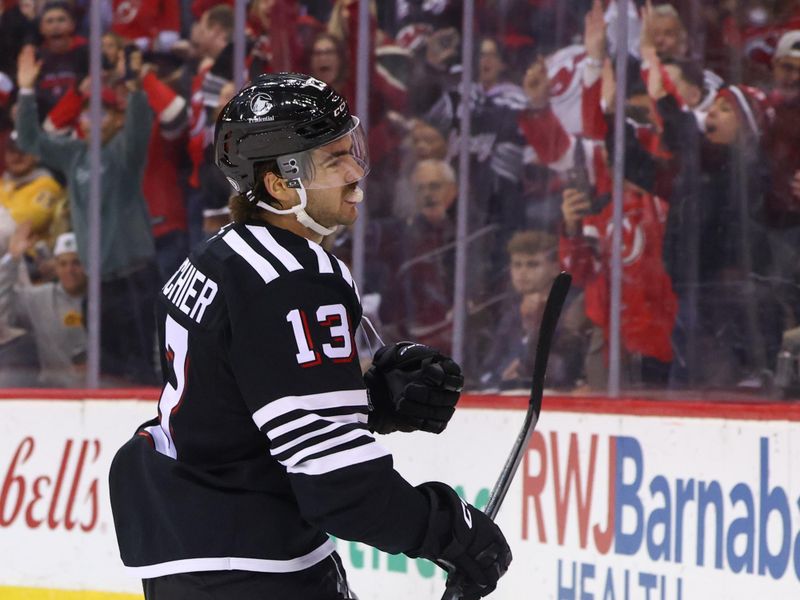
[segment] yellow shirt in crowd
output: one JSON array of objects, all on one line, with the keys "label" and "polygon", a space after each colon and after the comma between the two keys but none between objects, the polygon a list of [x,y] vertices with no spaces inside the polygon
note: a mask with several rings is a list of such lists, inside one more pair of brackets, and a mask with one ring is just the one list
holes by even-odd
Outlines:
[{"label": "yellow shirt in crowd", "polygon": [[8,210],[15,223],[31,222],[32,231],[37,239],[48,239],[53,235],[59,233],[53,231],[54,222],[60,219],[65,207],[66,197],[64,188],[46,171],[42,169],[36,169],[31,173],[20,179],[11,178],[7,172],[0,180],[0,204]]}]

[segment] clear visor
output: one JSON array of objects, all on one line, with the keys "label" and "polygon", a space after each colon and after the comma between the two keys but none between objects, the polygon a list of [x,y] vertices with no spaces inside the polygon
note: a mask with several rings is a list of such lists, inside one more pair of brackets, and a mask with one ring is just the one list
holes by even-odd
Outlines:
[{"label": "clear visor", "polygon": [[347,133],[323,146],[311,150],[278,157],[278,164],[282,176],[287,179],[299,179],[305,189],[326,189],[346,186],[362,180],[369,173],[369,164],[367,142],[363,129],[356,117],[352,117],[352,127]]}]

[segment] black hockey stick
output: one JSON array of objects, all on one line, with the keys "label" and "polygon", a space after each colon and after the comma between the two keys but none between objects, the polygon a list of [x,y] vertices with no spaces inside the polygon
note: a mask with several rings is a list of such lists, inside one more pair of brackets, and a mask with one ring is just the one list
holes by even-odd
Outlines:
[{"label": "black hockey stick", "polygon": [[[487,516],[494,520],[506,495],[538,421],[541,409],[546,369],[551,345],[558,320],[571,284],[571,275],[562,271],[554,281],[548,296],[540,325],[536,350],[529,403],[523,426],[507,459],[499,477],[491,493],[485,512]],[[458,576],[454,576],[444,592],[441,600],[457,600],[463,596]]]}]

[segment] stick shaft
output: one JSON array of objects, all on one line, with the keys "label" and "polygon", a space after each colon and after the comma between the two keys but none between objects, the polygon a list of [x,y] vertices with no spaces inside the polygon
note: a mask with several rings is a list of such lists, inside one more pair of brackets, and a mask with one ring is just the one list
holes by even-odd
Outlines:
[{"label": "stick shaft", "polygon": [[521,430],[493,489],[485,513],[494,520],[505,497],[538,421],[541,409],[547,363],[558,320],[571,284],[571,276],[563,271],[556,278],[549,293],[540,326],[536,350],[528,410]]},{"label": "stick shaft", "polygon": [[[571,276],[563,271],[556,278],[549,293],[539,330],[529,404],[524,423],[491,493],[485,512],[494,521],[503,502],[539,419],[544,388],[544,382],[549,354],[558,320],[571,284]],[[463,595],[457,574],[452,575],[441,600],[459,600]]]}]

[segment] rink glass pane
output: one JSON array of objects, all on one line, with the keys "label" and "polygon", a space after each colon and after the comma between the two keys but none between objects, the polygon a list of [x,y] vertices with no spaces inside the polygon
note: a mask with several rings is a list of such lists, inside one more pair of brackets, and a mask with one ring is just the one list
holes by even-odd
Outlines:
[{"label": "rink glass pane", "polygon": [[[800,165],[792,95],[800,68],[791,43],[775,58],[781,34],[800,25],[800,20],[777,3],[713,3],[683,0],[656,9],[650,29],[670,100],[654,102],[648,93],[649,63],[641,64],[641,18],[629,19],[631,61],[627,70],[625,168],[621,358],[622,388],[624,392],[679,390],[791,395],[797,384],[797,277],[800,210],[790,181]],[[465,332],[461,351],[469,390],[528,390],[538,320],[547,286],[540,283],[565,266],[575,275],[574,287],[551,356],[548,387],[563,391],[606,393],[608,371],[610,239],[613,115],[608,87],[586,93],[603,73],[603,61],[588,56],[583,37],[591,2],[477,2],[469,100],[471,115]],[[365,309],[386,343],[411,338],[452,353],[460,104],[461,2],[442,3],[445,12],[403,12],[414,3],[377,3],[376,23],[394,43],[379,45],[370,86],[369,137],[371,168],[360,213],[367,218],[362,296]],[[300,67],[326,74],[337,44],[312,41],[314,28],[305,27]],[[579,238],[564,235],[564,188],[588,190]],[[523,118],[543,72],[548,76],[551,119],[541,109]],[[343,261],[352,261],[352,232],[342,231],[325,242]],[[608,23],[605,48],[617,52],[615,3],[600,18]],[[310,16],[327,19],[326,3],[300,3]],[[366,360],[377,347],[358,333],[359,349]],[[720,81],[740,87],[714,102]],[[355,111],[355,87],[344,90]],[[703,119],[713,111],[711,138]],[[352,76],[356,60],[343,55]]]}]

